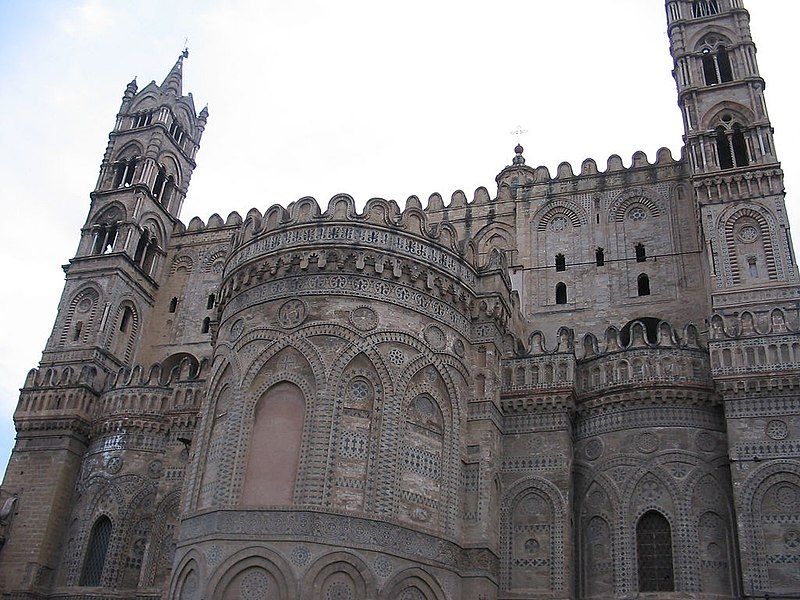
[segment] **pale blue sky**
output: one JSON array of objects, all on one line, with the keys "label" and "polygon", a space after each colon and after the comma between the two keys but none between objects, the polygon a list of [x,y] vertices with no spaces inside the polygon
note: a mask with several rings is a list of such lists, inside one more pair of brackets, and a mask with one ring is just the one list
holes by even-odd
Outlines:
[{"label": "pale blue sky", "polygon": [[[555,167],[564,159],[576,166],[591,156],[603,167],[609,154],[619,153],[627,163],[639,148],[653,158],[659,146],[669,146],[677,156],[681,145],[681,123],[672,79],[663,4],[660,0],[574,0],[570,2],[457,0],[386,2],[363,0],[140,1],[134,2],[0,1],[0,177],[5,218],[0,223],[0,271],[6,283],[0,301],[0,461],[4,465],[13,442],[12,414],[27,370],[36,365],[50,330],[63,284],[61,266],[73,256],[107,140],[126,83],[136,75],[140,85],[165,76],[188,36],[191,55],[185,66],[185,90],[192,91],[199,110],[207,101],[211,114],[182,218],[202,216],[289,202],[308,194],[324,202],[335,193],[346,191],[362,203],[375,195],[399,200],[441,192],[447,199],[454,190],[494,185],[494,176],[513,158],[511,130],[522,123],[528,164]],[[786,166],[789,210],[798,240],[800,209],[794,200],[800,181],[800,151],[791,143],[800,138],[796,107],[797,49],[791,41],[800,15],[800,2],[781,0],[747,0],[780,155]]]}]

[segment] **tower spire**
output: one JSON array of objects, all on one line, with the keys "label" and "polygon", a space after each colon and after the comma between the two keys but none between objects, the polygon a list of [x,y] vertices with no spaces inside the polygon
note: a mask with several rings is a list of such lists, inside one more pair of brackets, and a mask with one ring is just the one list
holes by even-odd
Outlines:
[{"label": "tower spire", "polygon": [[184,48],[173,67],[172,68],[165,78],[160,87],[164,90],[172,90],[178,97],[182,97],[182,72],[183,60],[188,57],[189,53],[188,48]]}]

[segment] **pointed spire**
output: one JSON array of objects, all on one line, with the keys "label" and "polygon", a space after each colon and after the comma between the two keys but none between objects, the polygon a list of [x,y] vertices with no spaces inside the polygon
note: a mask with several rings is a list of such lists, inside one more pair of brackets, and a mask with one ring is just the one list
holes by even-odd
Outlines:
[{"label": "pointed spire", "polygon": [[181,53],[176,62],[160,86],[164,90],[172,90],[178,97],[182,97],[182,72],[183,60],[189,56],[188,48]]}]

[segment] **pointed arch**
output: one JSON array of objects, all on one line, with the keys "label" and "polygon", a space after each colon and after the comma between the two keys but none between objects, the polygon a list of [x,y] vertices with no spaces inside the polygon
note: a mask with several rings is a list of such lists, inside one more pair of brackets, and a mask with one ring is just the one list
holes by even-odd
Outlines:
[{"label": "pointed arch", "polygon": [[364,561],[352,553],[341,551],[323,555],[310,566],[303,579],[303,591],[310,598],[328,599],[351,598],[355,600],[366,600],[376,597],[377,589],[375,578],[370,569]]},{"label": "pointed arch", "polygon": [[101,515],[93,524],[87,545],[79,585],[90,587],[98,587],[102,585],[109,546],[111,542],[113,527],[111,519],[105,515]]},{"label": "pointed arch", "polygon": [[447,600],[447,597],[434,575],[421,569],[415,567],[401,571],[387,583],[381,596],[381,600]]},{"label": "pointed arch", "polygon": [[648,510],[638,520],[636,526],[636,541],[638,588],[639,592],[675,592],[675,579],[672,534],[672,529],[669,522],[663,514],[656,510]]},{"label": "pointed arch", "polygon": [[68,344],[87,344],[93,334],[97,317],[99,312],[101,293],[97,287],[90,285],[79,289],[73,296],[68,305],[63,321],[63,326],[60,337],[59,343],[62,348]]}]

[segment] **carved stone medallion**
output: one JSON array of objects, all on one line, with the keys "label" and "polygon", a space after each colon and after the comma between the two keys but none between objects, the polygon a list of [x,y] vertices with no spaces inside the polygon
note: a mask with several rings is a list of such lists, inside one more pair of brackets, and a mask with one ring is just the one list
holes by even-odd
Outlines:
[{"label": "carved stone medallion", "polygon": [[112,474],[116,474],[121,470],[123,463],[123,459],[118,456],[111,456],[107,461],[105,467],[108,472]]},{"label": "carved stone medallion", "polygon": [[278,320],[280,326],[286,329],[294,328],[303,323],[307,315],[307,311],[305,303],[298,299],[292,299],[284,303],[279,309]]},{"label": "carved stone medallion", "polygon": [[647,454],[655,452],[659,446],[659,439],[657,435],[649,432],[645,432],[636,437],[636,448],[641,452]]},{"label": "carved stone medallion", "polygon": [[598,438],[594,438],[589,440],[584,448],[584,452],[588,460],[593,461],[597,459],[602,455],[603,449],[603,445],[602,441]]},{"label": "carved stone medallion", "polygon": [[788,426],[786,422],[782,420],[775,419],[768,422],[766,428],[766,432],[767,436],[774,440],[782,440],[787,438],[788,434]]},{"label": "carved stone medallion", "polygon": [[349,315],[349,321],[353,326],[362,331],[369,331],[375,329],[378,323],[378,317],[376,312],[371,308],[365,306],[361,306],[353,310]]},{"label": "carved stone medallion", "polygon": [[431,325],[426,328],[424,332],[424,339],[433,350],[441,350],[445,347],[446,337],[442,329],[435,325]]}]

